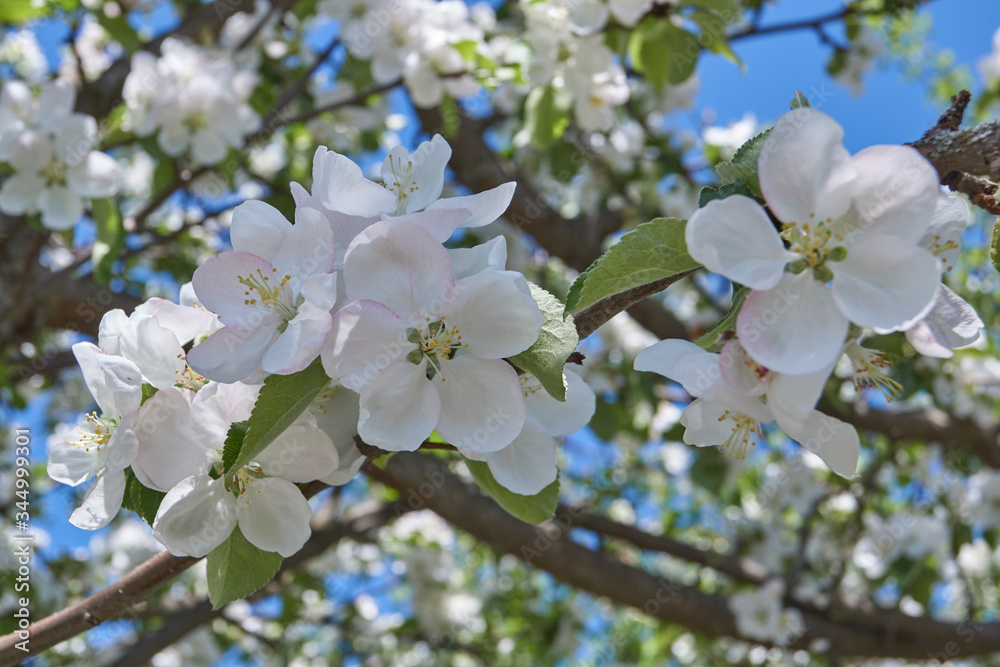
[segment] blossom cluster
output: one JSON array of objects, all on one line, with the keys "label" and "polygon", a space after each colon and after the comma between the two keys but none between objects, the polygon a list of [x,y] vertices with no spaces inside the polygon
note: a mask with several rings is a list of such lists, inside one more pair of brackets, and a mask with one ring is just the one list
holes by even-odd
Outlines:
[{"label": "blossom cluster", "polygon": [[0,93],[0,163],[6,163],[13,172],[0,186],[0,211],[12,215],[40,213],[42,224],[49,229],[62,230],[70,228],[81,217],[90,199],[109,197],[118,191],[120,176],[119,166],[112,157],[95,149],[98,142],[98,126],[93,117],[73,111],[76,98],[76,90],[65,81],[55,80],[42,85],[37,97],[26,83],[16,80],[5,83]]},{"label": "blossom cluster", "polygon": [[830,375],[844,355],[852,364],[856,388],[878,387],[891,401],[901,387],[887,375],[886,353],[865,348],[859,342],[867,330],[879,333],[903,331],[914,348],[927,356],[950,357],[953,349],[975,343],[983,326],[972,307],[941,282],[941,274],[953,268],[961,247],[961,233],[970,216],[964,199],[941,192],[935,168],[912,147],[876,145],[851,156],[842,144],[843,129],[826,114],[805,106],[782,116],[764,143],[759,158],[759,180],[766,208],[749,196],[735,195],[710,202],[691,217],[684,233],[690,255],[710,269],[750,289],[735,320],[735,328],[718,355],[685,341],[669,340],[655,344],[636,356],[635,369],[657,372],[681,383],[695,401],[684,411],[685,443],[700,445],[719,445],[741,458],[761,434],[761,424],[774,421],[784,432],[821,457],[838,475],[853,476],[859,455],[859,438],[852,427],[814,409]]},{"label": "blossom cluster", "polygon": [[[152,298],[129,315],[114,309],[103,318],[97,344],[79,342],[72,348],[98,406],[66,439],[50,447],[49,474],[71,486],[95,479],[72,523],[88,530],[105,526],[120,510],[129,480],[164,494],[153,524],[154,535],[174,554],[204,555],[228,538],[235,527],[255,546],[287,556],[297,551],[309,536],[310,506],[295,484],[319,480],[335,486],[348,482],[365,462],[354,438],[387,451],[416,450],[435,433],[472,460],[485,461],[497,481],[516,494],[533,495],[557,479],[555,436],[567,435],[585,426],[594,412],[595,395],[577,374],[566,372],[566,401],[552,399],[533,375],[521,374],[505,359],[532,347],[545,320],[522,274],[507,270],[504,237],[470,248],[448,249],[443,245],[458,229],[487,225],[505,211],[513,194],[513,183],[476,195],[440,199],[451,148],[439,134],[412,153],[398,146],[384,160],[381,185],[368,180],[353,161],[322,146],[315,153],[311,190],[294,183],[295,224],[267,203],[249,200],[235,209],[231,229],[232,249],[206,260],[182,291],[181,303]],[[248,421],[267,377],[293,374],[320,363],[330,381],[300,416],[252,461],[224,476],[222,465],[231,428]]]}]

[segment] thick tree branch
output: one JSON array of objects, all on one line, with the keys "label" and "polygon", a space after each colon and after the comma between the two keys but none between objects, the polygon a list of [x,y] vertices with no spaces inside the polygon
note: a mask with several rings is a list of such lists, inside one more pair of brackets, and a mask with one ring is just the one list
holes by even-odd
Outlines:
[{"label": "thick tree branch", "polygon": [[1000,181],[1000,118],[965,129],[960,129],[962,119],[970,98],[968,91],[963,90],[954,96],[951,107],[943,114],[934,127],[930,129],[918,140],[909,144],[918,150],[934,165],[942,179],[955,171],[979,177],[987,177],[994,181]]}]

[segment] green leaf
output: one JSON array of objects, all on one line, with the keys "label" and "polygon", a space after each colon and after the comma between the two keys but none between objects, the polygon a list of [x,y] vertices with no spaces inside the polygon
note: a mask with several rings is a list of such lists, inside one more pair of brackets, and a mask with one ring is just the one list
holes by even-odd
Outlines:
[{"label": "green leaf", "polygon": [[704,349],[707,349],[714,345],[719,336],[726,331],[732,329],[735,325],[736,318],[742,305],[750,291],[748,287],[742,286],[734,291],[732,305],[726,316],[713,328],[699,337],[695,343]]},{"label": "green leaf", "polygon": [[671,21],[656,17],[646,17],[633,32],[629,41],[628,50],[635,70],[645,75],[647,79],[657,90],[661,90],[668,84],[676,85],[685,81],[693,74],[701,49],[697,36],[675,25]]},{"label": "green leaf", "polygon": [[249,543],[237,525],[227,540],[210,552],[207,557],[207,577],[209,597],[215,611],[230,602],[244,598],[260,589],[271,580],[280,566],[283,559],[280,554],[273,552],[266,552]]},{"label": "green leaf", "polygon": [[31,0],[3,0],[0,4],[0,22],[7,24],[15,25],[42,16],[46,13],[46,8],[38,2],[38,6]]},{"label": "green leaf", "polygon": [[141,389],[142,393],[141,400],[141,405],[151,398],[157,393],[158,389],[155,387],[147,383],[143,383]]},{"label": "green leaf", "polygon": [[566,388],[563,370],[567,357],[575,350],[579,341],[572,315],[565,315],[565,306],[553,295],[529,281],[529,287],[532,295],[545,317],[538,339],[529,349],[509,359],[517,367],[536,376],[548,393],[561,402],[566,400]]},{"label": "green leaf", "polygon": [[247,431],[248,421],[244,420],[239,422],[232,423],[228,431],[224,444],[222,458],[223,470],[226,471],[230,470],[237,459],[242,449]]},{"label": "green leaf", "polygon": [[794,95],[790,103],[790,107],[792,110],[804,107],[810,107],[811,105],[807,97],[801,92],[795,89]]},{"label": "green leaf", "polygon": [[756,135],[743,144],[736,152],[731,161],[719,163],[715,168],[720,178],[720,183],[724,185],[733,184],[741,180],[755,196],[762,196],[759,182],[758,167],[761,152],[770,133],[770,129]]},{"label": "green leaf", "polygon": [[543,150],[549,147],[554,141],[562,136],[569,124],[569,113],[570,107],[569,100],[565,93],[557,90],[550,85],[543,88],[535,88],[529,94],[526,101],[525,114],[525,127],[531,139],[532,145]]},{"label": "green leaf", "polygon": [[141,48],[142,44],[135,29],[132,28],[127,19],[127,14],[111,17],[103,12],[95,12],[94,15],[100,25],[124,48],[127,53],[133,53]]},{"label": "green leaf", "polygon": [[566,312],[575,313],[611,295],[698,267],[698,263],[688,255],[684,232],[686,221],[675,218],[658,218],[640,225],[635,230],[624,235],[588,268],[572,285],[567,296]]},{"label": "green leaf", "polygon": [[130,467],[125,470],[126,484],[122,505],[126,509],[134,512],[149,524],[152,525],[160,505],[166,494],[144,486],[138,479]]},{"label": "green leaf", "polygon": [[264,382],[252,411],[239,455],[229,468],[225,469],[227,486],[231,482],[236,471],[249,463],[290,426],[329,382],[329,380],[318,358],[308,368],[290,375],[270,375]]},{"label": "green leaf", "polygon": [[725,16],[732,16],[736,15],[737,19],[740,8],[738,0],[682,0],[676,5],[679,7],[686,7],[690,6],[699,7],[717,12]]},{"label": "green leaf", "polygon": [[558,479],[534,496],[526,496],[513,493],[497,482],[490,471],[487,463],[465,459],[466,465],[479,486],[503,507],[510,514],[527,523],[538,524],[550,519],[554,516],[559,497],[559,483]]},{"label": "green leaf", "polygon": [[97,281],[103,284],[110,282],[114,263],[124,246],[125,238],[125,232],[118,208],[113,199],[105,198],[93,200],[91,204],[91,216],[97,226],[97,236],[92,249],[91,257],[94,276]]},{"label": "green leaf", "polygon": [[741,69],[745,70],[742,60],[732,49],[729,43],[726,28],[727,22],[724,15],[720,15],[717,11],[706,11],[698,9],[694,12],[690,18],[701,27],[700,39],[705,48],[712,52],[723,56],[732,62],[740,65]]},{"label": "green leaf", "polygon": [[993,227],[992,237],[989,254],[992,265],[1000,273],[1000,254],[998,254],[998,246],[1000,246],[1000,218],[998,218]]},{"label": "green leaf", "polygon": [[745,182],[741,180],[737,180],[736,182],[724,185],[718,188],[706,187],[702,188],[699,195],[699,208],[703,208],[708,202],[718,199],[723,199],[736,194],[753,197],[754,193],[749,189]]}]

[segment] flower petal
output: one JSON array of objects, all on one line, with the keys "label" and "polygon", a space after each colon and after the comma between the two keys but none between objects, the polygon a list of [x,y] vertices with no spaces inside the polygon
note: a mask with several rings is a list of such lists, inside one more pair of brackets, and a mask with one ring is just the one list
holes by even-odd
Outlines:
[{"label": "flower petal", "polygon": [[238,382],[229,384],[211,381],[196,393],[190,408],[190,423],[192,429],[204,447],[214,450],[222,450],[231,423],[248,420],[261,387]]},{"label": "flower petal", "polygon": [[70,516],[70,523],[85,530],[96,530],[108,525],[121,509],[126,483],[124,472],[120,471],[106,471],[94,481],[81,504]]},{"label": "flower petal", "polygon": [[[444,171],[452,153],[450,146],[441,135],[435,134],[431,141],[421,143],[412,155],[402,146],[394,147],[382,164],[382,180],[390,191],[401,192],[406,204],[406,213],[422,210],[440,197],[444,181]],[[409,180],[404,179],[409,174]]]},{"label": "flower petal", "polygon": [[294,483],[310,482],[325,476],[337,468],[338,462],[338,452],[328,436],[318,428],[314,422],[303,419],[298,421],[290,426],[256,457],[256,461],[261,465],[264,474],[270,477],[278,477]]},{"label": "flower petal", "polygon": [[494,478],[503,486],[513,493],[524,495],[535,495],[557,479],[558,473],[556,458],[556,442],[543,425],[529,417],[525,421],[522,431],[509,445],[496,452],[486,455],[485,459]]},{"label": "flower petal", "polygon": [[109,417],[120,419],[137,410],[141,402],[141,373],[135,364],[123,357],[104,354],[98,347],[88,343],[81,342],[73,345],[72,350],[83,373],[85,381],[102,412]]},{"label": "flower petal", "polygon": [[327,375],[340,381],[348,389],[359,391],[379,372],[403,358],[418,346],[406,340],[406,328],[404,322],[386,306],[370,300],[352,302],[341,309],[333,316],[327,342],[321,353],[321,359]]},{"label": "flower petal", "polygon": [[[295,217],[296,221],[276,251],[273,263],[279,275],[289,275],[294,278],[303,279],[318,274],[326,274],[333,270],[335,260],[334,243],[334,232],[324,215],[315,209],[305,208],[297,208]],[[293,287],[297,292],[299,288],[297,281],[293,281]]]},{"label": "flower petal", "polygon": [[326,343],[331,328],[332,318],[328,310],[322,309],[307,301],[299,307],[297,315],[287,323],[286,329],[277,337],[264,354],[261,364],[263,370],[269,373],[287,375],[303,370],[319,355]]},{"label": "flower petal", "polygon": [[16,173],[6,178],[0,188],[0,210],[12,215],[18,215],[36,210],[39,197],[45,192],[45,180],[38,176],[28,173]]},{"label": "flower petal", "polygon": [[436,430],[442,438],[459,448],[481,453],[495,452],[509,445],[522,430],[526,413],[525,402],[517,374],[510,365],[499,359],[482,359],[469,355],[462,355],[451,360],[441,361],[441,373],[430,380],[440,397],[441,408]]},{"label": "flower petal", "polygon": [[654,344],[637,353],[633,366],[637,371],[655,372],[682,385],[686,392],[693,397],[700,397],[713,387],[722,383],[722,377],[720,367],[720,356],[706,351],[692,342],[679,339],[667,339]]},{"label": "flower petal", "polygon": [[354,439],[357,434],[360,408],[359,404],[360,398],[358,394],[343,387],[335,387],[325,392],[310,405],[310,412],[315,418],[319,428],[329,436],[338,452],[338,464],[336,469],[328,475],[320,479],[326,483],[335,486],[346,484],[354,477],[364,462],[365,458],[356,445]]},{"label": "flower petal", "polygon": [[450,209],[466,209],[469,213],[460,226],[464,228],[474,228],[484,226],[494,221],[506,211],[509,206],[516,187],[516,182],[508,182],[484,192],[471,195],[439,199],[427,206],[426,211],[440,211]]},{"label": "flower petal", "polygon": [[192,369],[204,377],[218,382],[231,383],[240,381],[251,377],[261,364],[263,357],[276,334],[276,330],[262,327],[255,329],[238,329],[231,327],[225,327],[211,334],[208,339],[192,348],[187,356],[187,360]]},{"label": "flower petal", "polygon": [[411,223],[378,222],[357,235],[348,249],[345,257],[343,274],[348,297],[352,300],[368,299],[384,304],[411,326],[427,316],[437,317],[456,284],[452,265],[445,249],[426,231]]},{"label": "flower petal", "polygon": [[772,374],[770,385],[767,392],[767,404],[773,415],[778,426],[787,433],[791,431],[800,432],[811,417],[828,379],[837,361],[816,372],[798,375],[779,373]]},{"label": "flower petal", "polygon": [[309,524],[312,514],[311,508],[297,486],[283,479],[265,478],[254,481],[254,486],[247,489],[242,497],[236,501],[239,527],[246,539],[261,550],[278,553],[287,558],[301,549],[312,533]]},{"label": "flower petal", "polygon": [[808,107],[803,107],[785,114],[776,124],[765,143],[759,161],[760,185],[769,208],[783,222],[808,223],[814,221],[835,220],[848,211],[851,204],[851,189],[855,174],[849,154],[842,144],[843,128],[826,114]]},{"label": "flower petal", "polygon": [[414,224],[429,232],[438,242],[443,243],[448,240],[470,215],[468,209],[450,209],[419,211],[398,216],[391,216],[383,213],[382,220],[400,223],[405,222]]},{"label": "flower petal", "polygon": [[209,452],[202,444],[191,427],[190,417],[191,401],[195,394],[188,390],[172,387],[159,391],[144,404],[133,426],[133,430],[141,443],[132,466],[143,485],[166,493],[182,480],[188,477],[207,474],[210,463]]},{"label": "flower petal", "polygon": [[885,145],[866,148],[852,157],[852,164],[858,177],[853,181],[852,230],[856,239],[871,232],[902,237],[912,242],[918,242],[930,226],[939,195],[939,177],[931,163],[913,147],[896,145]]},{"label": "flower petal", "polygon": [[108,447],[89,447],[76,444],[83,438],[93,435],[96,424],[90,421],[84,421],[66,435],[66,440],[52,439],[48,454],[47,471],[49,477],[63,484],[76,486],[92,478],[103,468],[108,455]]},{"label": "flower petal", "polygon": [[924,355],[942,358],[950,358],[953,354],[952,350],[968,346],[976,342],[984,325],[974,309],[960,297],[947,287],[942,284],[933,307],[924,319],[906,332],[906,337],[918,352]]},{"label": "flower petal", "polygon": [[145,316],[155,318],[160,325],[173,333],[181,345],[185,345],[198,336],[212,332],[221,326],[216,315],[203,309],[177,304],[167,300],[154,297],[149,299],[142,304],[136,307],[135,312]]},{"label": "flower petal", "polygon": [[54,230],[69,229],[83,214],[84,210],[83,203],[80,197],[65,186],[51,186],[38,197],[38,208],[41,214],[43,225]]},{"label": "flower petal", "polygon": [[76,195],[86,198],[96,198],[109,197],[115,194],[119,189],[120,169],[115,159],[104,153],[92,151],[84,155],[82,163],[69,169],[66,173],[66,180],[69,187]]},{"label": "flower petal", "polygon": [[814,279],[812,272],[806,271],[797,275],[787,273],[774,289],[766,291],[752,291],[746,300],[737,318],[737,333],[744,348],[755,361],[773,371],[796,374],[816,372],[834,362],[840,355],[849,322],[836,305],[828,287]]},{"label": "flower petal", "polygon": [[237,500],[225,489],[222,478],[214,480],[207,475],[187,477],[171,489],[162,500],[152,526],[154,537],[175,556],[203,557],[228,538],[237,524]]},{"label": "flower petal", "polygon": [[801,430],[785,431],[789,436],[797,441],[805,448],[820,457],[834,473],[850,479],[856,474],[860,451],[860,443],[858,435],[854,427],[815,410],[805,421]]},{"label": "flower petal", "polygon": [[363,386],[360,397],[359,434],[366,443],[391,451],[415,451],[433,431],[441,413],[441,400],[431,381],[426,378],[425,372],[426,364],[415,365],[404,360],[393,363],[376,374]]},{"label": "flower petal", "polygon": [[564,371],[567,388],[565,401],[558,401],[541,388],[536,379],[531,375],[522,376],[522,388],[526,389],[524,400],[528,415],[543,425],[549,434],[555,436],[565,436],[575,432],[586,426],[593,416],[596,406],[596,397],[593,391],[578,373],[566,367]]},{"label": "flower petal", "polygon": [[457,327],[469,352],[483,358],[498,359],[514,355],[527,349],[537,340],[544,318],[528,287],[527,282],[520,273],[505,271],[486,271],[462,279],[439,312],[446,317],[449,324]]},{"label": "flower petal", "polygon": [[315,152],[313,166],[313,193],[327,209],[353,216],[376,217],[383,212],[392,213],[396,207],[396,199],[393,193],[364,177],[360,167],[348,158],[321,146]]},{"label": "flower petal", "polygon": [[249,200],[239,205],[233,210],[231,226],[231,242],[234,250],[253,254],[272,264],[274,255],[292,228],[292,224],[274,207],[264,202],[256,200]]},{"label": "flower petal", "polygon": [[799,257],[786,249],[778,233],[762,207],[750,198],[739,195],[734,195],[724,199],[712,201],[692,215],[685,229],[685,238],[690,256],[705,265],[709,270],[756,289],[769,289],[775,286],[781,278],[786,264]]},{"label": "flower petal", "polygon": [[452,262],[458,280],[488,270],[502,271],[506,269],[507,253],[506,237],[498,236],[486,242],[469,248],[460,248],[448,249],[448,254]]},{"label": "flower petal", "polygon": [[140,369],[148,382],[158,389],[173,388],[187,368],[183,349],[173,333],[160,325],[157,319],[148,317],[130,322],[119,339],[121,355],[138,364],[142,364]]},{"label": "flower petal", "polygon": [[852,322],[864,327],[892,328],[920,315],[931,308],[939,283],[939,268],[933,254],[896,236],[881,234],[870,234],[850,247],[845,260],[828,265],[833,271],[832,294],[837,306]]}]

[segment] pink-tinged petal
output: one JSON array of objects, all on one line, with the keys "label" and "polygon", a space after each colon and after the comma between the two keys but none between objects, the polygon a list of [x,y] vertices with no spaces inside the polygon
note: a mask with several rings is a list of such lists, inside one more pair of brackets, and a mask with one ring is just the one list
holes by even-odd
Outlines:
[{"label": "pink-tinged petal", "polygon": [[513,493],[524,495],[535,495],[557,479],[558,471],[556,459],[556,442],[543,425],[528,417],[520,434],[506,447],[484,457],[496,481]]},{"label": "pink-tinged petal", "polygon": [[848,328],[849,321],[838,308],[828,287],[814,279],[812,272],[806,271],[797,275],[787,273],[774,289],[766,291],[752,291],[746,300],[737,318],[737,332],[742,344],[750,356],[760,364],[775,372],[799,374],[815,372],[834,362],[840,355]]},{"label": "pink-tinged petal", "polygon": [[318,428],[313,421],[299,420],[283,432],[276,440],[257,456],[256,461],[261,465],[264,474],[270,477],[278,477],[294,483],[310,482],[328,475],[338,467],[338,452],[328,436]]},{"label": "pink-tinged petal", "polygon": [[537,340],[544,318],[537,304],[532,297],[526,281],[522,275],[516,272],[500,271],[486,271],[465,278],[457,283],[454,296],[450,295],[439,312],[446,317],[447,324],[457,326],[469,352],[483,358],[497,359],[512,356],[526,350]]},{"label": "pink-tinged petal", "polygon": [[738,393],[750,396],[761,396],[767,391],[771,376],[766,368],[761,366],[751,359],[737,338],[732,338],[724,346],[719,355],[719,366],[722,378],[727,386]]},{"label": "pink-tinged petal", "polygon": [[851,160],[858,177],[853,181],[853,207],[847,240],[851,244],[870,232],[898,236],[915,243],[920,240],[930,226],[939,195],[938,175],[934,167],[913,147],[895,145],[891,146],[873,146],[860,151]]},{"label": "pink-tinged petal", "polygon": [[320,146],[315,153],[313,167],[313,192],[326,209],[354,216],[375,217],[384,212],[391,213],[396,209],[396,197],[385,188],[365,178],[359,166],[346,157]]},{"label": "pink-tinged petal", "polygon": [[277,334],[277,330],[268,328],[246,329],[238,329],[231,327],[224,327],[190,350],[187,356],[187,360],[192,369],[206,378],[220,382],[228,383],[237,382],[250,377],[259,367],[268,347]]},{"label": "pink-tinged petal", "polygon": [[120,471],[106,472],[97,478],[88,491],[81,505],[71,514],[70,523],[85,530],[96,530],[108,525],[121,509],[126,482],[124,473]]},{"label": "pink-tinged petal", "polygon": [[289,481],[273,478],[263,478],[255,481],[236,502],[239,527],[246,539],[261,550],[278,553],[287,558],[300,550],[312,533],[309,524],[312,514],[311,508],[299,489]]},{"label": "pink-tinged petal", "polygon": [[[199,302],[206,308],[218,315],[223,324],[246,329],[278,325],[279,316],[261,306],[261,293],[242,283],[239,279],[246,279],[262,285],[279,284],[282,278],[267,261],[250,253],[239,251],[228,251],[209,259],[195,271],[192,283]],[[257,300],[257,305],[250,305],[250,300]]]},{"label": "pink-tinged petal", "polygon": [[759,160],[759,172],[761,188],[770,209],[783,222],[810,223],[837,219],[849,210],[851,203],[851,190],[855,175],[850,156],[842,144],[843,128],[826,114],[811,108],[804,107],[789,112],[779,120],[766,141]]},{"label": "pink-tinged petal", "polygon": [[574,433],[587,425],[593,416],[596,406],[596,397],[593,391],[580,375],[567,367],[564,371],[567,389],[565,401],[558,401],[541,388],[537,380],[532,376],[522,376],[522,387],[525,392],[524,400],[528,416],[542,424],[551,436],[564,436]]},{"label": "pink-tinged petal", "polygon": [[274,207],[261,201],[249,200],[234,208],[231,226],[231,241],[234,250],[251,253],[269,262],[273,262],[275,253],[292,229],[292,224]]},{"label": "pink-tinged petal", "polygon": [[57,230],[70,229],[74,224],[83,215],[84,209],[83,203],[80,197],[65,186],[52,186],[38,196],[38,208],[41,215],[43,225],[50,229]]},{"label": "pink-tinged petal", "polygon": [[720,355],[708,352],[692,342],[679,339],[668,339],[654,344],[639,352],[634,361],[635,370],[646,372],[655,372],[682,385],[686,392],[693,397],[700,397],[715,386],[722,383],[720,364]]},{"label": "pink-tinged petal", "polygon": [[228,538],[237,524],[237,499],[225,489],[222,478],[214,480],[206,475],[189,477],[179,483],[168,492],[161,503],[153,524],[153,536],[175,556],[203,557]]},{"label": "pink-tinged petal", "polygon": [[448,249],[448,253],[453,265],[458,280],[487,270],[502,271],[506,269],[507,255],[506,237],[498,236],[488,241],[470,248],[460,248]]},{"label": "pink-tinged petal", "polygon": [[441,408],[436,430],[442,438],[459,448],[480,453],[495,452],[509,445],[521,431],[525,422],[526,409],[519,379],[513,368],[502,360],[480,359],[470,355],[463,355],[451,360],[441,361],[441,372],[431,380],[440,398]]},{"label": "pink-tinged petal", "polygon": [[0,189],[0,210],[11,215],[17,215],[36,210],[39,197],[45,192],[45,180],[38,176],[28,173],[15,173],[5,179]]},{"label": "pink-tinged petal", "polygon": [[317,358],[325,346],[332,322],[332,317],[328,311],[317,308],[307,301],[298,310],[296,317],[289,321],[286,328],[269,347],[262,359],[261,368],[268,373],[286,375],[301,371]]},{"label": "pink-tinged petal", "polygon": [[798,375],[792,375],[780,373],[773,374],[767,393],[767,403],[778,425],[787,433],[790,429],[798,431],[805,427],[806,422],[811,416],[836,363],[835,362],[817,372]]},{"label": "pink-tinged petal", "polygon": [[222,450],[231,423],[248,420],[261,387],[240,383],[225,384],[217,382],[210,382],[196,393],[190,409],[190,422],[192,429],[204,447],[214,450]]},{"label": "pink-tinged petal", "polygon": [[157,389],[166,389],[181,381],[186,368],[184,351],[173,333],[160,325],[155,318],[144,318],[136,322],[132,322],[119,339],[121,355],[138,364],[142,364],[141,370],[146,380]]},{"label": "pink-tinged petal", "polygon": [[342,385],[354,391],[359,391],[378,373],[404,357],[418,346],[406,340],[406,324],[387,307],[377,302],[367,300],[350,303],[340,310],[333,317],[327,343],[321,352],[321,359],[326,373],[332,378],[338,378]]},{"label": "pink-tinged petal", "polygon": [[756,289],[771,289],[781,279],[786,265],[799,256],[787,250],[763,208],[750,198],[739,195],[734,195],[724,199],[712,201],[692,215],[685,228],[685,239],[690,256],[705,265],[709,270]]},{"label": "pink-tinged petal", "polygon": [[846,478],[851,478],[856,474],[860,451],[860,443],[858,435],[854,427],[815,410],[805,422],[800,430],[794,429],[790,431],[783,428],[790,437],[800,443],[803,447],[817,455],[835,473]]},{"label": "pink-tinged petal", "polygon": [[906,332],[906,337],[916,350],[923,355],[941,358],[949,358],[953,356],[952,350],[968,346],[976,342],[984,325],[973,308],[950,289],[942,284],[934,305],[925,318]]},{"label": "pink-tinged petal", "polygon": [[410,325],[422,321],[425,316],[439,317],[448,298],[454,298],[455,281],[453,268],[444,247],[426,231],[410,223],[387,222],[375,223],[359,234],[350,245],[345,258],[343,274],[347,296],[352,300],[368,299],[384,304]]},{"label": "pink-tinged petal", "polygon": [[273,262],[278,274],[293,276],[293,289],[299,289],[296,279],[301,280],[313,275],[329,273],[333,268],[335,260],[334,243],[334,232],[323,214],[314,209],[300,207],[296,211],[296,221],[276,252]]},{"label": "pink-tinged petal", "polygon": [[843,261],[828,264],[834,273],[832,288],[833,299],[844,315],[857,325],[866,327],[893,328],[926,312],[931,307],[939,285],[939,268],[933,254],[896,236],[880,234],[870,234],[848,249],[847,256]]},{"label": "pink-tinged petal", "polygon": [[415,365],[405,360],[395,362],[377,374],[362,388],[360,400],[359,434],[366,443],[391,451],[415,451],[433,431],[441,413],[441,401],[435,387],[425,374],[426,364]]},{"label": "pink-tinged petal", "polygon": [[465,209],[449,209],[445,210],[435,210],[419,211],[398,216],[383,214],[382,220],[400,223],[404,222],[414,224],[429,232],[437,241],[442,243],[448,240],[469,216],[469,211]]},{"label": "pink-tinged petal", "polygon": [[190,414],[190,403],[195,393],[179,388],[167,388],[159,391],[143,405],[133,428],[140,445],[132,468],[142,483],[147,487],[166,492],[187,477],[206,474],[210,465],[209,452],[201,443],[191,427]]},{"label": "pink-tinged petal", "polygon": [[135,308],[135,312],[155,319],[160,325],[173,333],[181,345],[185,345],[198,336],[211,332],[220,327],[217,316],[204,310],[184,305],[180,305],[164,299],[153,297]]},{"label": "pink-tinged petal", "polygon": [[69,187],[77,196],[88,198],[96,198],[109,197],[115,194],[119,189],[120,169],[118,163],[108,154],[92,151],[84,155],[82,163],[75,167],[70,168],[66,173],[66,180]]}]

